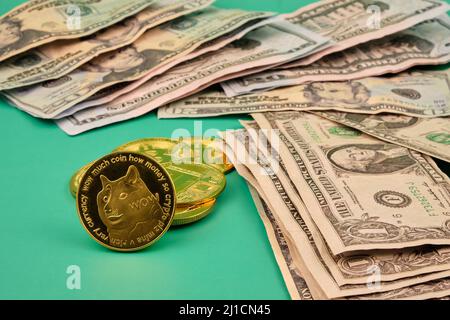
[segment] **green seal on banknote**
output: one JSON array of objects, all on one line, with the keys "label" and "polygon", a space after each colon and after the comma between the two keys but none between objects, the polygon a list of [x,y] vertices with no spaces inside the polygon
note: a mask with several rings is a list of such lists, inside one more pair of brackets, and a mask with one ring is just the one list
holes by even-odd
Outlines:
[{"label": "green seal on banknote", "polygon": [[356,130],[352,129],[348,127],[336,126],[329,128],[328,131],[330,134],[343,137],[353,137],[360,136],[362,133]]},{"label": "green seal on banknote", "polygon": [[426,138],[431,141],[442,144],[449,145],[450,145],[450,134],[441,132],[439,133],[432,133],[427,135]]}]

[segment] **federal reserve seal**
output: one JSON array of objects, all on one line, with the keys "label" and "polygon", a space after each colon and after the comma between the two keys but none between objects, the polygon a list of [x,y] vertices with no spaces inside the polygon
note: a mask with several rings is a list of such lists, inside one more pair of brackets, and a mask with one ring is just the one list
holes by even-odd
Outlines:
[{"label": "federal reserve seal", "polygon": [[166,170],[152,158],[139,154],[127,152],[121,152],[108,155],[98,160],[89,167],[81,180],[77,196],[77,206],[79,217],[87,232],[100,244],[110,249],[120,251],[134,251],[142,249],[154,243],[169,229],[175,213],[176,201],[174,184]]},{"label": "federal reserve seal", "polygon": [[348,127],[338,126],[334,126],[330,128],[329,127],[328,131],[330,134],[342,137],[354,137],[362,135],[362,132],[356,130]]},{"label": "federal reserve seal", "polygon": [[445,145],[450,145],[450,135],[449,133],[441,132],[439,133],[431,133],[426,136],[426,139],[433,142]]},{"label": "federal reserve seal", "polygon": [[412,201],[410,197],[402,193],[394,191],[379,191],[381,192],[377,192],[374,196],[375,201],[380,204],[388,207],[395,208],[404,208],[408,206],[412,203]]}]

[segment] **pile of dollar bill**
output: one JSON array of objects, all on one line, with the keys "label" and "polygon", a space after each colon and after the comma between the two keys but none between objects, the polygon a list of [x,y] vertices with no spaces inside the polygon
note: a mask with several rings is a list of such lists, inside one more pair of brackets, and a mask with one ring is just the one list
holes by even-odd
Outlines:
[{"label": "pile of dollar bill", "polygon": [[[415,75],[401,87],[392,94],[392,100],[383,99],[380,94],[373,97],[374,89],[397,80],[388,78],[374,80],[370,77],[391,73],[398,73],[414,66],[445,64],[450,60],[448,4],[437,0],[413,0],[406,5],[404,0],[385,1],[365,0],[325,0],[300,8],[291,14],[277,15],[273,13],[211,7],[213,0],[102,0],[88,3],[31,0],[0,17],[0,92],[16,107],[36,117],[55,120],[61,129],[71,135],[143,115],[159,108],[159,117],[209,116],[227,113],[288,109],[325,109],[337,100],[336,108],[343,111],[354,110],[376,112],[386,109],[399,108],[411,115],[444,115],[448,96],[432,97],[424,86],[444,85],[447,73]],[[219,90],[220,99],[206,95],[188,97],[220,82],[225,92]],[[253,96],[248,94],[284,86],[295,86]],[[348,81],[336,84],[304,85],[324,81]],[[360,85],[354,80],[362,78],[369,83]],[[415,95],[424,90],[428,93],[418,99]],[[340,95],[344,97],[333,99],[329,96]],[[419,107],[426,108],[419,114]]]},{"label": "pile of dollar bill", "polygon": [[[227,144],[227,154],[239,173],[251,186],[253,195],[287,286],[294,299],[411,299],[444,297],[450,294],[450,189],[450,180],[436,165],[432,158],[420,152],[400,146],[395,139],[390,143],[365,134],[363,132],[327,119],[332,116],[294,111],[281,111],[252,114],[255,121],[242,121],[244,129],[228,131],[223,134]],[[369,116],[354,114],[358,118],[385,125],[406,123],[404,118],[393,115]]]},{"label": "pile of dollar bill", "polygon": [[[27,2],[0,18],[0,90],[13,105],[34,116],[46,119],[58,119],[57,124],[69,134],[75,134],[91,129],[142,115],[171,101],[176,100],[232,74],[258,68],[263,69],[300,58],[327,45],[329,39],[268,12],[255,12],[236,9],[221,9],[209,6],[214,0],[102,0],[84,3],[66,1],[62,2],[36,0]],[[86,112],[90,114],[89,120],[78,121],[80,115],[86,116]],[[133,102],[118,102],[131,98]]]}]

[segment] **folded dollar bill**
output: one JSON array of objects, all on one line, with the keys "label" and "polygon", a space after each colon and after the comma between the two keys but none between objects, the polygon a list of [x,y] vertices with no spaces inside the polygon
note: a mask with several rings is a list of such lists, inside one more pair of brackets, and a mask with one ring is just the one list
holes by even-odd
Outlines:
[{"label": "folded dollar bill", "polygon": [[58,121],[58,125],[69,134],[77,134],[93,128],[136,117],[146,113],[171,101],[176,100],[207,85],[210,85],[228,74],[232,74],[240,71],[263,66],[270,66],[306,54],[317,47],[322,46],[326,39],[282,20],[268,25],[251,32],[241,39],[234,42],[217,52],[212,52],[186,62],[149,81],[131,92],[122,96],[110,103],[74,113],[65,119]]},{"label": "folded dollar bill", "polygon": [[[299,274],[304,277],[314,298],[323,299],[345,298],[355,296],[370,298],[370,295],[382,292],[393,294],[396,290],[414,286],[419,283],[428,284],[432,281],[448,277],[448,271],[426,273],[417,277],[401,277],[401,259],[396,260],[400,278],[392,281],[383,281],[380,277],[375,285],[370,286],[371,273],[370,268],[365,269],[364,254],[360,255],[361,260],[354,256],[355,260],[351,262],[351,257],[347,257],[349,264],[344,262],[339,265],[335,260],[338,256],[332,256],[303,203],[287,173],[284,160],[279,161],[273,158],[260,148],[260,144],[253,144],[255,140],[251,133],[233,132],[227,132],[226,139],[227,143],[235,152],[236,158],[227,153],[231,160],[235,163],[244,163],[248,168],[260,187],[258,191],[270,205],[272,213],[284,235],[293,258],[295,266],[300,270]],[[334,277],[336,272],[348,272],[348,267],[361,271],[360,275],[364,281],[364,272],[370,275],[365,278],[365,283],[346,285],[339,285]],[[395,269],[384,268],[379,270],[382,275],[395,274]],[[387,261],[379,261],[375,260],[368,260],[374,263],[373,267],[380,266],[386,267]],[[448,285],[445,290],[436,290],[435,295],[440,296],[448,294]],[[409,269],[405,264],[405,271]],[[230,140],[230,135],[235,138]],[[241,169],[237,167],[239,174]],[[414,258],[414,254],[408,254]],[[340,258],[345,260],[344,255]],[[440,257],[439,253],[436,257]]]},{"label": "folded dollar bill", "polygon": [[167,63],[153,71],[148,73],[143,77],[135,81],[117,84],[101,90],[88,99],[81,102],[54,117],[56,119],[58,119],[90,107],[104,105],[138,88],[143,85],[154,77],[163,74],[176,65],[192,60],[205,54],[211,52],[217,52],[224,47],[232,42],[241,38],[251,31],[280,20],[278,17],[272,17],[270,18],[266,18],[254,19],[235,29],[219,37],[204,43],[190,53],[177,60]]},{"label": "folded dollar bill", "polygon": [[155,0],[105,0],[74,2],[68,1],[34,0],[17,7],[0,18],[0,61],[4,60],[41,45],[62,39],[72,39],[89,35],[114,24],[144,9],[152,4]]},{"label": "folded dollar bill", "polygon": [[[305,268],[296,255],[293,243],[281,228],[279,223],[273,213],[276,209],[270,208],[269,202],[263,192],[256,180],[250,178],[249,186],[250,192],[260,216],[265,226],[268,237],[287,287],[292,299],[301,300],[326,299],[326,295],[321,292],[317,282]],[[445,299],[450,293],[450,278],[446,278],[433,280],[392,290],[376,293],[346,297],[340,299],[353,300],[408,300],[431,299]],[[421,261],[421,256],[400,257],[399,261],[409,261],[407,260]],[[354,265],[364,269],[364,261],[355,261]],[[372,279],[376,279],[376,271],[373,271]],[[367,284],[375,286],[375,282],[370,282]],[[244,178],[248,181],[248,176]],[[385,266],[389,266],[388,262]]]},{"label": "folded dollar bill", "polygon": [[310,114],[298,112],[278,112],[276,113],[261,113],[252,115],[262,129],[277,131],[280,141],[279,153],[294,184],[331,251],[334,255],[359,250],[390,249],[404,248],[430,244],[439,245],[450,245],[450,233],[448,213],[450,206],[450,179],[442,173],[431,158],[416,151],[375,139],[326,119]]},{"label": "folded dollar bill", "polygon": [[71,40],[61,40],[30,50],[25,53],[9,59],[0,63],[0,90],[6,90],[30,85],[62,77],[99,55],[128,45],[137,40],[145,31],[163,23],[203,8],[211,4],[213,0],[163,0],[152,4],[134,16],[130,17],[115,25],[104,29],[90,36]]},{"label": "folded dollar bill", "polygon": [[381,39],[374,40],[327,56],[309,65],[268,71],[225,82],[221,85],[228,96],[234,96],[270,90],[275,88],[302,84],[310,82],[351,80],[390,73],[397,73],[414,66],[421,65],[431,65],[444,64],[450,61],[450,18],[447,15],[423,22],[407,30],[390,35]]},{"label": "folded dollar bill", "polygon": [[320,110],[335,110],[353,113],[376,114],[382,112],[387,112],[418,117],[434,117],[450,115],[450,72],[448,68],[441,71],[421,71],[417,70],[403,73],[390,77],[372,77],[342,82],[319,82],[277,89],[259,94],[254,94],[235,97],[228,97],[220,90],[206,91],[172,103],[158,110],[158,117],[163,118],[192,117],[207,117],[228,114],[291,110],[301,111]]},{"label": "folded dollar bill", "polygon": [[284,17],[291,22],[298,24],[324,36],[330,37],[334,41],[335,45],[310,56],[287,65],[289,67],[307,65],[331,53],[342,51],[353,46],[389,35],[411,27],[423,21],[434,18],[447,12],[450,7],[446,2],[431,0],[417,0],[405,2],[404,0],[376,1],[370,0],[324,0],[301,8],[297,11]]},{"label": "folded dollar bill", "polygon": [[450,162],[450,124],[450,118],[446,117],[426,118],[418,118],[409,116],[386,113],[372,115],[368,114],[360,114],[331,111],[318,111],[314,114],[359,130],[382,140],[409,148],[445,161]]},{"label": "folded dollar bill", "polygon": [[58,79],[23,88],[5,91],[4,94],[21,109],[35,116],[43,118],[52,118],[80,102],[85,100],[101,90],[116,84],[136,80],[144,77],[169,63],[177,62],[204,43],[240,27],[249,21],[272,15],[265,12],[253,12],[229,9],[221,9],[210,7],[169,22],[147,31],[137,40],[130,45],[101,55],[81,67]]}]

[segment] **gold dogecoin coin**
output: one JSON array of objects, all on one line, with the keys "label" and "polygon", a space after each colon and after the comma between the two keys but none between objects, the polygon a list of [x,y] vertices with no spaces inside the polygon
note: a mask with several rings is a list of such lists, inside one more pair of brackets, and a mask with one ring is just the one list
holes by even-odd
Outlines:
[{"label": "gold dogecoin coin", "polygon": [[154,159],[141,154],[126,152],[120,152],[108,155],[94,162],[86,171],[81,180],[79,189],[77,193],[77,208],[80,220],[87,231],[98,243],[110,249],[120,251],[133,251],[140,250],[153,244],[169,229],[174,217],[176,205],[175,187],[166,169]]},{"label": "gold dogecoin coin", "polygon": [[198,221],[202,219],[210,214],[217,200],[214,199],[207,202],[197,205],[181,208],[177,207],[172,225],[176,226],[188,224]]},{"label": "gold dogecoin coin", "polygon": [[163,165],[171,177],[175,185],[177,197],[177,202],[178,206],[187,206],[200,203],[217,198],[223,191],[226,185],[226,179],[223,173],[217,169],[202,163],[197,164],[187,163],[176,163],[172,160],[179,160],[176,155],[172,156],[178,152],[179,142],[170,139],[162,138],[149,138],[128,143],[117,148],[115,151],[121,152],[126,151],[147,155],[153,158]]}]

